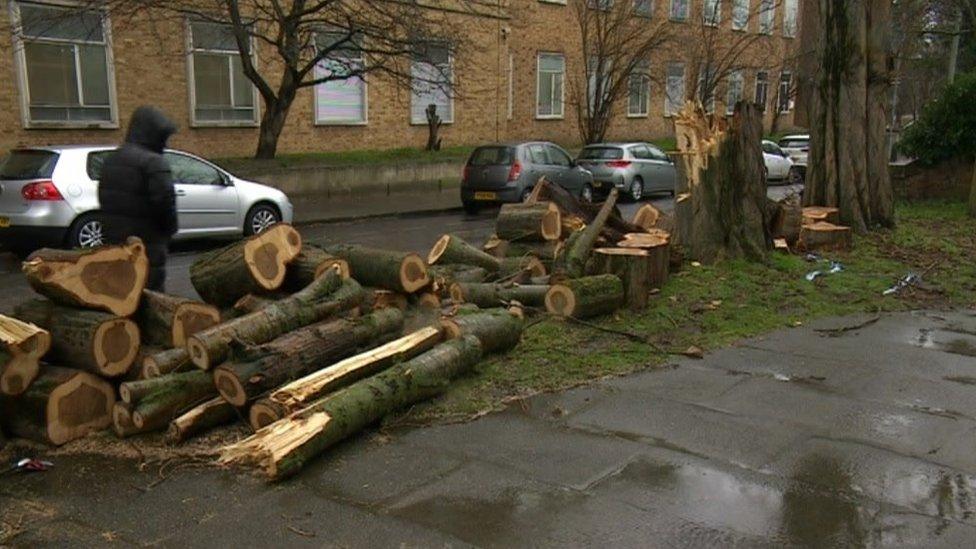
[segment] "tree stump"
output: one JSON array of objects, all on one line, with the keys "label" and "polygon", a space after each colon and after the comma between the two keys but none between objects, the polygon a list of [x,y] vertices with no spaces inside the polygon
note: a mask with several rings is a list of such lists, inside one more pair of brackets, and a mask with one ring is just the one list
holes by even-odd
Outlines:
[{"label": "tree stump", "polygon": [[838,225],[840,224],[840,211],[838,208],[817,206],[802,207],[802,224],[804,225],[822,222]]},{"label": "tree stump", "polygon": [[216,307],[192,300],[148,290],[144,290],[139,313],[139,319],[142,336],[147,343],[164,347],[181,347],[185,345],[187,337],[207,328],[214,326],[220,322],[220,312]]},{"label": "tree stump", "polygon": [[334,245],[325,247],[326,251],[347,261],[350,269],[357,281],[364,285],[410,294],[427,286],[430,282],[425,261],[418,254],[397,252],[354,245]]},{"label": "tree stump", "polygon": [[804,223],[804,219],[803,210],[797,205],[783,203],[777,205],[777,212],[773,224],[771,232],[774,238],[781,238],[791,245],[796,243],[799,237],[801,227]]},{"label": "tree stump", "polygon": [[532,204],[503,204],[496,221],[496,233],[498,238],[510,241],[540,241],[559,240],[562,230],[560,209],[549,201]]},{"label": "tree stump", "polygon": [[547,311],[552,315],[582,319],[608,314],[620,308],[624,300],[624,289],[620,278],[614,275],[608,274],[567,280],[551,287],[545,299]]},{"label": "tree stump", "polygon": [[316,246],[303,244],[301,252],[287,265],[285,281],[282,288],[290,294],[301,290],[323,275],[330,267],[337,266],[343,279],[351,277],[350,267],[345,260],[333,256]]},{"label": "tree stump", "polygon": [[427,263],[433,265],[440,263],[445,264],[460,264],[480,267],[490,272],[498,271],[500,264],[500,259],[480,250],[456,236],[447,234],[443,236],[437,241],[428,254]]},{"label": "tree stump", "polygon": [[849,251],[852,247],[852,232],[850,227],[839,226],[824,222],[820,222],[806,225],[801,228],[798,248],[802,251],[812,252],[817,251]]},{"label": "tree stump", "polygon": [[30,323],[0,315],[0,393],[8,395],[18,395],[24,392],[38,375],[40,370],[39,360],[49,351],[51,344],[51,337],[48,332]]},{"label": "tree stump", "polygon": [[148,261],[142,241],[137,238],[129,238],[124,245],[75,250],[41,249],[31,254],[23,264],[23,271],[34,290],[61,305],[101,310],[123,317],[132,315],[138,308],[148,274]]},{"label": "tree stump", "polygon": [[599,248],[594,251],[599,273],[616,275],[622,280],[624,291],[624,302],[627,307],[633,310],[643,310],[647,306],[651,289],[659,286],[653,286],[654,281],[658,281],[665,277],[668,266],[666,262],[663,264],[664,274],[653,271],[662,268],[661,264],[656,264],[652,255],[647,250],[632,248]]}]

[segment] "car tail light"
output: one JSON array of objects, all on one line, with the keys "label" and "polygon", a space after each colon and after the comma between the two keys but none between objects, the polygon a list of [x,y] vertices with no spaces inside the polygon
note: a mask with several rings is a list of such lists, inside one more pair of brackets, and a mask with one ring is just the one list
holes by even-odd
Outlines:
[{"label": "car tail light", "polygon": [[24,199],[30,201],[59,201],[64,199],[52,181],[38,181],[26,185],[21,189],[21,193]]},{"label": "car tail light", "polygon": [[467,181],[469,177],[470,169],[470,165],[465,165],[463,171],[462,181]]},{"label": "car tail light", "polygon": [[512,164],[509,172],[507,181],[514,181],[518,179],[522,170],[522,165],[517,161]]},{"label": "car tail light", "polygon": [[613,168],[627,168],[631,165],[631,161],[621,160],[615,160],[607,162],[607,166]]}]

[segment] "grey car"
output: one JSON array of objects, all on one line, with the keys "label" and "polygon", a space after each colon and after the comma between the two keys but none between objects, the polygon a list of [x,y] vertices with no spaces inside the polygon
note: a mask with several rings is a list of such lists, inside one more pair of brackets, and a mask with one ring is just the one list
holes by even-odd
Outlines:
[{"label": "grey car", "polygon": [[538,180],[542,177],[561,186],[585,201],[591,201],[593,197],[593,178],[589,172],[581,168],[564,149],[550,142],[535,141],[515,143],[486,145],[476,148],[471,154],[465,166],[461,186],[461,199],[466,211],[474,214],[483,204],[524,201],[529,195]]},{"label": "grey car", "polygon": [[628,143],[605,143],[589,145],[582,149],[577,159],[579,165],[592,173],[595,191],[600,194],[608,194],[612,188],[616,188],[630,199],[637,201],[652,193],[669,193],[673,195],[675,191],[676,171],[672,160],[660,149],[652,144],[640,142]]},{"label": "grey car", "polygon": [[[102,163],[116,148],[109,146],[56,146],[14,149],[0,163],[0,243],[11,249],[26,251],[43,246],[90,247],[102,244],[102,226],[97,193],[98,178]],[[248,235],[260,232],[276,222],[292,222],[293,207],[286,195],[274,188],[240,179],[211,163],[186,152],[168,149],[164,154],[172,170],[177,198],[179,230],[174,239]]]}]

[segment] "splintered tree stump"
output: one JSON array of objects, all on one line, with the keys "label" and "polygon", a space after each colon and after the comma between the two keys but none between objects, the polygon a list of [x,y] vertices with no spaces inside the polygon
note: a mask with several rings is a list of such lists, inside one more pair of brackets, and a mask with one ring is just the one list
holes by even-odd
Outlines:
[{"label": "splintered tree stump", "polygon": [[374,347],[383,341],[396,336],[402,331],[404,319],[403,313],[396,309],[383,309],[356,319],[339,319],[311,325],[286,334],[251,351],[255,359],[244,361],[231,361],[218,366],[213,373],[214,383],[223,398],[235,406],[242,407],[247,403],[290,381],[297,379],[365,349]]},{"label": "splintered tree stump", "polygon": [[129,406],[132,411],[132,423],[139,432],[148,432],[158,430],[164,427],[172,420],[185,411],[218,395],[210,374],[197,370],[187,372],[170,374],[157,378],[120,384],[120,396],[123,402]]},{"label": "splintered tree stump", "polygon": [[51,337],[48,332],[30,323],[6,316],[0,314],[0,393],[11,395],[18,395],[24,392],[38,375],[40,369],[39,361],[49,351],[51,344]]},{"label": "splintered tree stump", "polygon": [[40,374],[25,392],[16,397],[3,396],[0,400],[3,410],[0,416],[4,430],[12,435],[48,444],[60,445],[85,436],[89,433],[107,428],[112,420],[112,408],[115,402],[115,392],[112,385],[94,375],[77,370],[50,366],[43,366]]},{"label": "splintered tree stump", "polygon": [[583,319],[608,314],[613,312],[620,308],[624,301],[624,287],[619,277],[610,274],[602,275],[567,280],[551,287],[545,299],[547,311],[552,314],[557,316]]},{"label": "splintered tree stump", "polygon": [[303,245],[302,250],[288,265],[286,269],[286,277],[282,288],[288,292],[293,293],[299,291],[321,276],[332,266],[338,266],[340,273],[344,279],[351,276],[350,266],[345,260],[336,257],[313,245]]},{"label": "splintered tree stump", "polygon": [[495,284],[489,283],[454,283],[450,289],[450,295],[454,303],[472,303],[481,308],[499,307],[514,301],[529,307],[545,307],[545,296],[549,289],[548,285]]},{"label": "splintered tree stump", "polygon": [[62,305],[106,311],[119,316],[130,316],[138,309],[142,292],[147,281],[149,267],[144,244],[137,238],[129,238],[124,245],[75,250],[41,249],[31,254],[23,264],[23,271],[33,289],[57,303]]},{"label": "splintered tree stump", "polygon": [[283,285],[287,272],[287,266],[301,252],[302,242],[299,232],[288,224],[277,224],[262,232],[205,255],[196,261],[190,268],[191,283],[203,300],[219,307],[229,307],[246,294],[272,291]]},{"label": "splintered tree stump", "polygon": [[192,368],[193,364],[186,349],[184,348],[174,348],[147,355],[143,359],[143,363],[142,367],[144,374],[144,378],[148,379]]},{"label": "splintered tree stump", "polygon": [[343,280],[337,269],[333,268],[302,291],[280,300],[259,311],[239,317],[196,334],[188,338],[186,347],[192,361],[201,369],[208,370],[227,359],[230,354],[232,342],[236,341],[244,344],[257,345],[268,342],[282,334],[313,323],[343,311],[347,311],[361,304],[365,293],[354,279]]},{"label": "splintered tree stump", "polygon": [[644,204],[639,208],[635,214],[632,223],[645,229],[656,228],[658,222],[661,217],[661,212],[657,208],[650,204]]},{"label": "splintered tree stump", "polygon": [[[594,251],[595,260],[599,266],[597,272],[616,275],[621,279],[624,289],[624,301],[626,306],[633,310],[642,310],[646,308],[651,290],[656,287],[653,283],[667,276],[668,263],[655,264],[655,258],[647,250],[632,248],[599,248]],[[664,273],[654,273],[655,269],[663,269]]]},{"label": "splintered tree stump", "polygon": [[477,338],[471,335],[445,342],[425,353],[376,375],[356,382],[341,391],[313,403],[307,408],[284,420],[260,430],[249,438],[221,449],[220,463],[258,466],[272,479],[281,479],[294,475],[307,463],[338,442],[362,430],[385,416],[418,402],[435,397],[447,389],[451,381],[470,371],[482,356],[481,344]]},{"label": "splintered tree stump", "polygon": [[221,397],[217,397],[195,407],[170,422],[166,437],[167,441],[172,444],[183,442],[194,436],[212,428],[232,422],[240,417],[237,409]]},{"label": "splintered tree stump", "polygon": [[427,266],[422,257],[414,253],[405,253],[351,245],[334,245],[325,247],[326,251],[347,261],[356,280],[364,285],[410,294],[427,286],[430,281],[427,271]]},{"label": "splintered tree stump", "polygon": [[798,244],[800,250],[809,252],[816,251],[846,251],[852,249],[852,232],[850,227],[845,227],[823,222],[804,225],[801,229]]},{"label": "splintered tree stump", "polygon": [[457,339],[467,335],[472,335],[478,338],[482,346],[484,353],[506,352],[516,347],[520,341],[523,329],[523,322],[521,317],[506,309],[487,309],[477,313],[459,315],[441,320],[441,324],[447,339]]},{"label": "splintered tree stump", "polygon": [[196,301],[148,290],[144,290],[138,317],[144,341],[150,344],[165,347],[183,347],[188,336],[220,323],[220,312],[216,307]]},{"label": "splintered tree stump", "polygon": [[455,235],[445,234],[437,241],[428,254],[427,263],[431,265],[440,264],[460,264],[480,267],[490,272],[498,271],[500,264],[500,259],[478,249]]},{"label": "splintered tree stump", "polygon": [[834,207],[812,206],[802,207],[802,225],[814,224],[820,222],[825,222],[836,225],[840,225],[840,210]]},{"label": "splintered tree stump", "polygon": [[123,376],[128,372],[138,355],[140,347],[140,331],[136,322],[104,312],[64,307],[42,299],[26,301],[15,308],[16,316],[43,328],[51,333],[52,342],[48,358],[53,361],[109,378]]},{"label": "splintered tree stump", "polygon": [[503,204],[496,221],[496,233],[499,239],[511,241],[542,241],[559,240],[562,230],[560,209],[549,201],[532,204]]}]

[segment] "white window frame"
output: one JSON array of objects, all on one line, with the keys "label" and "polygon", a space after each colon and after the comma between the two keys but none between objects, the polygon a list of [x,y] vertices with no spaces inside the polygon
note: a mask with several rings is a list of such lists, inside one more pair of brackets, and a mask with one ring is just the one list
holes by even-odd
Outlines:
[{"label": "white window frame", "polygon": [[[651,79],[646,69],[642,69],[633,73],[628,76],[627,113],[627,118],[648,118],[650,113],[650,91]],[[641,79],[641,86],[645,95],[642,107],[643,112],[635,112],[631,110],[631,79],[636,78]]]},{"label": "white window frame", "polygon": [[[702,21],[705,26],[716,27],[720,25],[721,20],[722,4],[721,0],[703,0],[702,11]],[[713,19],[709,19],[707,12],[709,4],[714,4],[714,10]]]},{"label": "white window frame", "polygon": [[515,60],[513,53],[509,53],[508,60],[508,73],[507,106],[507,120],[512,120],[514,117],[514,101],[515,93],[514,78],[515,72],[514,68]]},{"label": "white window frame", "polygon": [[674,15],[674,8],[676,0],[670,0],[668,15],[668,19],[671,21],[682,22],[686,22],[690,19],[691,5],[691,0],[681,0],[684,4],[684,14],[679,17]]},{"label": "white window frame", "polygon": [[538,0],[539,3],[548,4],[553,4],[557,5],[566,6],[567,4],[567,0]]},{"label": "white window frame", "polygon": [[[787,38],[795,38],[798,30],[798,21],[799,13],[798,0],[783,0],[783,36]],[[792,25],[790,20],[792,14]]]},{"label": "white window frame", "polygon": [[[664,117],[673,117],[681,109],[684,102],[687,83],[687,67],[685,63],[681,62],[671,62],[666,65],[664,102]],[[671,96],[669,83],[671,79],[670,72],[672,67],[677,67],[681,66],[681,97],[675,99],[677,110],[671,110]]]},{"label": "white window frame", "polygon": [[[194,61],[194,53],[198,52],[216,54],[233,55],[229,50],[210,50],[193,48],[192,27],[193,20],[190,16],[184,19],[186,55],[187,78],[190,107],[191,128],[224,127],[258,127],[261,114],[261,103],[257,87],[248,79],[252,89],[254,117],[250,120],[198,120],[196,114],[196,99]],[[252,62],[257,70],[258,59],[256,53],[255,41],[253,37],[249,37],[249,46]],[[231,96],[233,98],[233,78],[230,78]],[[235,50],[236,55],[240,56],[239,50]]]},{"label": "white window frame", "polygon": [[[536,73],[537,88],[536,99],[536,119],[545,120],[560,120],[565,118],[565,97],[566,75],[566,57],[563,53],[555,52],[539,52],[536,57],[537,62]],[[560,112],[557,114],[541,114],[539,111],[539,100],[541,96],[541,87],[542,79],[541,60],[543,56],[557,56],[561,58],[563,63],[563,67],[561,72],[557,73],[553,71],[546,71],[546,74],[550,75],[561,74],[562,78],[560,89]],[[550,101],[556,98],[550,95]]]},{"label": "white window frame", "polygon": [[[447,94],[450,116],[445,118],[444,113],[438,112],[442,124],[449,125],[453,124],[455,120],[455,111],[456,107],[455,96],[456,73],[455,68],[455,58],[451,46],[446,43],[432,44],[447,49],[448,55],[448,64],[450,76]],[[413,105],[414,95],[412,86],[413,74],[413,67],[417,60],[410,58],[411,75],[410,106],[410,126],[425,126],[428,124],[426,118],[422,120],[413,118]]]},{"label": "white window frame", "polygon": [[[753,102],[759,106],[760,106],[762,112],[765,112],[768,106],[769,80],[769,71],[763,70],[759,70],[756,74],[755,86],[754,87]],[[763,84],[763,101],[759,103],[759,85],[761,81]],[[763,75],[765,77],[760,81],[759,75]]]},{"label": "white window frame", "polygon": [[[750,0],[732,0],[731,25],[732,30],[743,32],[747,31],[749,24],[751,7],[750,4]],[[745,11],[745,19],[740,26],[737,21],[736,13],[741,11],[743,8]]]},{"label": "white window frame", "polygon": [[[20,12],[20,1],[10,1],[9,6],[9,15],[13,29],[13,43],[15,72],[20,101],[22,127],[26,129],[43,129],[54,128],[77,129],[119,129],[119,123],[114,58],[112,45],[111,22],[108,13],[102,12],[101,18],[103,37],[103,42],[96,42],[50,38],[44,38],[38,41],[48,43],[79,44],[96,44],[103,45],[105,49],[107,82],[109,98],[110,121],[33,121],[30,114],[30,102],[25,43],[29,41],[23,36]],[[25,3],[60,8],[79,8],[84,7],[74,3],[37,1]],[[76,71],[80,70],[77,48],[75,54]],[[82,85],[81,78],[78,78],[78,87]]]},{"label": "white window frame", "polygon": [[780,77],[778,82],[776,111],[780,114],[787,114],[793,110],[793,101],[788,92],[785,98],[785,109],[782,108],[784,97],[782,93],[783,81],[783,76],[787,76],[790,78],[787,82],[787,93],[792,85],[792,80],[793,76],[792,71],[787,70],[780,73]]},{"label": "white window frame", "polygon": [[[364,75],[354,78],[359,78],[363,84],[362,92],[363,110],[363,120],[359,121],[349,121],[338,119],[329,119],[321,117],[319,112],[318,91],[318,87],[327,83],[316,84],[313,88],[312,98],[313,106],[313,124],[316,126],[366,126],[369,122],[369,97],[368,82]],[[365,70],[366,62],[365,57],[360,54],[359,60]],[[312,72],[316,74],[319,69],[316,67]],[[322,60],[323,61],[328,60],[328,56]]]},{"label": "white window frame", "polygon": [[647,12],[639,11],[638,8],[638,3],[642,0],[632,0],[633,12],[635,16],[646,18],[652,18],[654,14],[655,3],[654,0],[646,0],[648,7]]},{"label": "white window frame", "polygon": [[[735,104],[743,99],[744,91],[744,74],[741,68],[730,72],[727,80],[726,105],[726,114],[730,115],[734,114]],[[738,82],[738,96],[733,98],[732,93],[734,89],[734,82]]]},{"label": "white window frame", "polygon": [[776,0],[759,0],[759,22],[758,26],[760,34],[768,35],[772,35],[774,31],[776,16]]}]

